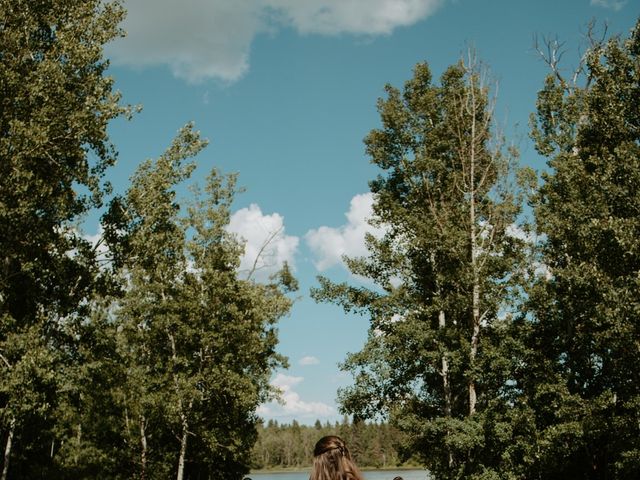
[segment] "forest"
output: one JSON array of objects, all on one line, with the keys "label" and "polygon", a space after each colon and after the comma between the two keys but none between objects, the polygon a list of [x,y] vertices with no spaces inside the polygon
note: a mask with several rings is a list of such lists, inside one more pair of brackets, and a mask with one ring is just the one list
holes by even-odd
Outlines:
[{"label": "forest", "polygon": [[[371,324],[365,345],[341,364],[354,382],[337,393],[344,420],[340,425],[264,424],[256,412],[260,405],[279,396],[269,379],[289,361],[278,352],[278,324],[302,293],[288,264],[265,281],[239,269],[244,243],[227,229],[238,189],[237,176],[212,169],[203,186],[189,183],[197,156],[208,144],[190,122],[156,159],[140,162],[125,191],[115,191],[106,179],[119,151],[109,138],[110,122],[134,115],[136,107],[124,103],[109,74],[104,45],[123,34],[120,24],[126,13],[121,2],[102,0],[0,0],[0,411],[1,479],[240,479],[252,468],[308,466],[311,442],[327,432],[343,434],[364,466],[394,466],[408,461],[427,469],[435,479],[511,480],[520,479],[640,479],[640,20],[631,32],[600,36],[590,29],[586,51],[571,72],[559,64],[561,53],[553,42],[537,46],[549,69],[531,109],[530,136],[548,168],[540,173],[519,165],[519,151],[496,125],[494,87],[474,53],[453,63],[435,80],[428,63],[419,63],[403,87],[387,85],[377,105],[381,123],[364,138],[366,154],[379,173],[368,183],[375,199],[371,221],[383,234],[367,236],[368,256],[345,259],[353,277],[367,282],[337,282],[321,275],[310,296],[365,316]],[[89,212],[100,212],[101,238],[94,244],[77,227]],[[179,200],[176,190],[188,184],[193,188],[187,200]]]},{"label": "forest", "polygon": [[349,447],[350,453],[360,468],[387,468],[408,465],[418,465],[410,458],[406,458],[406,452],[400,452],[402,432],[387,423],[365,422],[352,422],[346,417],[340,422],[331,423],[329,422],[321,423],[318,419],[313,426],[302,425],[295,421],[290,424],[280,424],[272,420],[258,425],[258,438],[252,452],[252,469],[262,469],[271,470],[309,468],[312,462],[314,446],[318,439],[326,435],[339,435]]}]

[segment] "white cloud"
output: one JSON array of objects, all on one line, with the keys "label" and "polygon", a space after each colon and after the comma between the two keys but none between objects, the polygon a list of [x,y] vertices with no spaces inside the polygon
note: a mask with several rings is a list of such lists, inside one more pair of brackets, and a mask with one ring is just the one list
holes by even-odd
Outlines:
[{"label": "white cloud", "polygon": [[383,233],[380,228],[375,228],[368,224],[367,220],[372,214],[372,207],[374,199],[372,193],[358,194],[351,199],[349,211],[346,213],[347,223],[337,228],[325,226],[309,231],[305,236],[305,240],[317,259],[314,263],[318,270],[323,271],[335,265],[342,264],[342,256],[356,257],[367,255],[368,251],[365,242],[365,234],[369,232],[378,237]]},{"label": "white cloud", "polygon": [[243,208],[232,215],[227,230],[237,235],[246,242],[244,254],[241,260],[240,272],[248,275],[253,271],[253,279],[264,280],[281,268],[285,261],[293,268],[295,268],[294,258],[299,242],[298,237],[285,235],[284,218],[276,212],[269,215],[263,214],[259,206],[253,203],[247,208]]},{"label": "white cloud", "polygon": [[228,81],[236,80],[247,71],[249,50],[253,38],[261,29],[260,12],[255,7],[255,2],[250,0],[184,0],[180,2],[173,0],[129,0],[125,5],[128,11],[123,27],[127,32],[127,37],[116,41],[110,46],[108,53],[116,65],[125,65],[134,67],[169,66],[175,76],[194,83],[210,78],[216,78]]},{"label": "white cloud", "polygon": [[311,356],[305,356],[300,359],[298,363],[302,366],[316,365],[320,363],[319,359],[317,357]]},{"label": "white cloud", "polygon": [[293,388],[303,382],[304,378],[302,377],[291,376],[280,373],[272,380],[271,384],[279,389],[281,393],[280,398],[282,403],[271,402],[260,406],[256,412],[263,417],[285,420],[312,421],[316,419],[335,416],[336,412],[335,408],[322,402],[304,401],[300,396]]},{"label": "white cloud", "polygon": [[128,33],[127,38],[118,40],[109,47],[108,53],[115,63],[135,67],[168,66],[175,76],[194,83],[213,78],[227,81],[237,80],[248,70],[250,49],[254,37],[258,34],[289,26],[301,33],[330,35],[341,34],[371,35],[390,34],[395,28],[413,24],[427,17],[439,7],[443,0],[184,0],[180,2],[173,0],[128,0],[125,5],[129,13],[122,26]]},{"label": "white cloud", "polygon": [[411,25],[433,13],[440,6],[441,0],[310,0],[306,1],[294,0],[268,0],[264,2],[268,7],[278,10],[300,33],[313,33],[331,35],[343,33],[372,35],[381,34],[390,34],[396,27]]},{"label": "white cloud", "polygon": [[617,11],[621,10],[626,4],[628,0],[591,0],[591,5],[600,7],[607,8]]}]

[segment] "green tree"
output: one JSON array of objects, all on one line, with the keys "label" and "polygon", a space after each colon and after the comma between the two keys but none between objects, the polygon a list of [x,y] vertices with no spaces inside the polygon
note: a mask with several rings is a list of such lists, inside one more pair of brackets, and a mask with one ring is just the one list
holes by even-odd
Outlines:
[{"label": "green tree", "polygon": [[139,166],[124,200],[114,203],[119,208],[123,207],[127,225],[122,241],[128,246],[122,272],[127,282],[124,296],[116,315],[119,331],[119,350],[127,369],[126,394],[123,398],[124,423],[140,478],[167,478],[174,471],[177,479],[206,477],[214,479],[236,478],[248,470],[250,452],[256,438],[257,406],[272,396],[269,379],[274,369],[285,364],[286,360],[275,352],[277,341],[276,323],[290,308],[291,302],[285,294],[295,282],[286,266],[276,280],[287,278],[287,286],[275,281],[264,285],[239,278],[238,271],[243,245],[226,231],[235,190],[235,176],[223,177],[214,170],[208,178],[204,196],[197,192],[194,200],[183,208],[176,198],[176,189],[192,172],[195,164],[185,161],[200,152],[205,143],[189,124],[182,129],[171,147],[156,162],[148,161]]},{"label": "green tree", "polygon": [[521,242],[511,232],[522,201],[514,192],[513,151],[504,149],[500,136],[495,131],[490,91],[480,68],[472,59],[468,64],[461,62],[445,70],[439,86],[434,84],[427,64],[419,64],[402,91],[387,85],[387,97],[378,103],[383,128],[372,130],[365,140],[368,155],[382,171],[370,184],[375,199],[371,223],[385,231],[380,238],[368,236],[369,257],[346,260],[351,272],[374,281],[376,289],[334,283],[320,277],[321,287],[312,292],[317,300],[339,303],[348,311],[358,311],[371,317],[369,337],[362,351],[350,355],[343,366],[355,376],[355,386],[340,391],[341,408],[357,417],[372,418],[382,412],[408,434],[408,451],[417,455],[431,472],[441,478],[458,478],[502,467],[498,450],[512,440],[506,437],[499,446],[484,441],[488,412],[505,413],[517,392],[510,388],[509,319],[506,313],[517,292]]},{"label": "green tree", "polygon": [[83,309],[97,285],[98,270],[93,249],[73,225],[88,210],[99,205],[105,188],[101,179],[104,172],[116,159],[107,134],[107,123],[127,110],[119,105],[119,95],[112,90],[113,82],[105,73],[109,63],[102,58],[102,46],[120,34],[118,24],[124,13],[117,2],[94,0],[0,0],[0,361],[0,429],[2,433],[4,457],[1,478],[31,478],[56,475],[52,470],[55,441],[52,425],[66,365],[75,360],[75,340],[79,321],[84,315]]},{"label": "green tree", "polygon": [[535,470],[532,474],[542,478],[622,479],[640,477],[640,322],[640,126],[640,26],[639,22],[628,38],[593,43],[575,80],[563,79],[556,63],[550,62],[552,70],[539,94],[532,132],[538,151],[547,158],[550,171],[546,174],[535,205],[538,230],[544,237],[542,259],[550,274],[540,278],[531,294],[530,308],[535,314],[534,321],[523,324],[529,335],[528,374],[522,383],[535,414],[538,436]]},{"label": "green tree", "polygon": [[121,427],[122,412],[119,407],[121,398],[125,392],[125,373],[122,360],[118,353],[116,340],[118,334],[113,312],[114,300],[111,296],[97,297],[91,302],[91,313],[76,327],[76,345],[73,362],[67,362],[60,373],[63,383],[57,393],[57,407],[55,413],[54,437],[51,442],[50,452],[60,477],[83,479],[121,479],[132,478],[134,471],[127,455],[127,440]]},{"label": "green tree", "polygon": [[[290,424],[279,424],[270,420],[266,426],[260,424],[258,430],[258,439],[253,450],[253,468],[311,467],[313,459],[313,450],[316,443],[322,436],[339,434],[348,444],[352,455],[357,455],[356,461],[360,467],[372,467],[376,468],[393,465],[399,466],[397,447],[400,442],[398,431],[386,423],[366,423],[360,420],[357,427],[347,419],[335,427],[331,426],[323,426],[317,421],[313,426],[299,425],[295,420]],[[287,456],[295,457],[292,462],[287,460]],[[357,453],[353,450],[357,446]]]}]

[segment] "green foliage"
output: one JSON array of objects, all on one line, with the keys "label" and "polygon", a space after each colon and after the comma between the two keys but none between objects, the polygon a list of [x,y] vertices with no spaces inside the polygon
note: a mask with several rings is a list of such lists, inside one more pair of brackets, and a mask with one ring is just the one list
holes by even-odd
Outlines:
[{"label": "green foliage", "polygon": [[510,234],[522,201],[515,184],[513,157],[504,152],[501,138],[493,132],[490,94],[478,65],[455,64],[442,75],[440,86],[434,85],[427,64],[419,64],[402,91],[387,85],[387,97],[378,103],[383,128],[372,130],[365,140],[369,156],[382,172],[370,185],[375,196],[373,224],[384,229],[382,238],[367,237],[370,257],[347,260],[351,272],[374,281],[376,289],[333,283],[323,277],[313,295],[317,300],[333,302],[371,317],[371,329],[363,350],[348,357],[343,367],[354,374],[355,385],[340,391],[343,410],[364,419],[385,415],[406,434],[407,450],[415,453],[432,473],[441,478],[461,478],[514,461],[499,454],[512,440],[513,435],[499,434],[486,422],[499,416],[503,423],[511,420],[506,413],[516,395],[509,383],[515,364],[511,350],[518,345],[511,338],[511,322],[501,317],[517,299],[522,273],[519,266],[523,256],[522,241]]},{"label": "green foliage", "polygon": [[130,462],[136,465],[141,476],[164,477],[176,470],[187,478],[196,478],[201,475],[221,479],[238,477],[248,469],[249,453],[255,439],[256,409],[260,403],[270,398],[272,392],[268,382],[274,368],[285,365],[285,360],[275,352],[277,341],[275,326],[278,319],[288,312],[292,302],[283,294],[296,282],[287,267],[277,278],[285,278],[288,284],[261,284],[239,279],[237,273],[242,247],[226,230],[235,189],[235,176],[223,177],[214,170],[210,175],[203,196],[196,192],[195,200],[183,208],[176,199],[176,187],[190,176],[194,164],[184,161],[196,154],[206,145],[189,124],[181,131],[171,147],[155,162],[148,161],[139,166],[124,202],[128,227],[124,233],[129,250],[121,273],[128,286],[116,312],[118,351],[126,372],[120,407],[130,417],[123,425],[130,446]]},{"label": "green foliage", "polygon": [[107,136],[109,121],[131,111],[119,105],[120,95],[112,91],[113,80],[106,75],[108,63],[102,56],[102,45],[122,33],[117,26],[125,13],[119,3],[99,0],[0,0],[0,256],[0,436],[5,459],[1,478],[169,478],[235,478],[247,471],[251,447],[256,437],[256,407],[273,395],[268,382],[273,369],[287,363],[276,351],[278,319],[288,312],[292,302],[284,293],[296,290],[296,280],[287,266],[268,285],[238,279],[237,271],[243,246],[226,232],[236,179],[211,173],[204,191],[188,204],[179,203],[175,188],[189,177],[195,165],[186,160],[200,152],[206,144],[189,124],[160,159],[141,164],[126,195],[113,198],[103,218],[105,257],[98,258],[97,248],[84,239],[76,225],[91,208],[100,207],[109,188],[102,176],[117,156]]},{"label": "green foliage", "polygon": [[11,457],[14,465],[3,463],[3,477],[28,478],[57,476],[50,451],[58,440],[55,422],[63,402],[61,393],[67,382],[63,375],[77,359],[75,340],[90,297],[101,285],[93,247],[81,237],[74,224],[87,210],[99,204],[107,187],[101,183],[103,173],[116,159],[107,134],[109,120],[126,113],[127,109],[119,105],[119,95],[112,91],[113,80],[104,75],[108,64],[102,57],[102,45],[121,34],[117,26],[124,13],[118,3],[95,0],[1,0],[0,5],[0,163],[0,350],[0,425],[4,451],[12,438]]},{"label": "green foliage", "polygon": [[322,425],[319,420],[312,426],[299,425],[295,420],[290,424],[282,424],[272,421],[258,425],[258,439],[252,451],[252,468],[259,469],[307,468],[312,465],[314,444],[325,435],[340,435],[346,442],[359,468],[381,468],[402,466],[403,462],[399,450],[402,434],[387,423],[366,423],[362,421],[350,422],[346,418],[340,423]]},{"label": "green foliage", "polygon": [[550,172],[546,175],[535,204],[538,231],[546,236],[541,259],[549,268],[551,279],[541,278],[531,292],[530,307],[536,319],[528,328],[529,363],[530,373],[523,380],[527,398],[534,411],[539,440],[536,467],[544,478],[636,478],[640,472],[637,457],[640,439],[638,400],[640,396],[639,370],[640,254],[640,22],[627,40],[614,38],[604,43],[595,43],[587,54],[583,83],[569,83],[550,75],[538,97],[538,110],[533,127],[533,137],[540,152],[549,157]]}]

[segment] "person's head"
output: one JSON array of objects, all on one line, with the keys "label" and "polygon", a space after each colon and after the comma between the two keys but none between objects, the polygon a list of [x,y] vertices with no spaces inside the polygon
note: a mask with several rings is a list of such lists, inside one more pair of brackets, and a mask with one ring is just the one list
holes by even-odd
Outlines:
[{"label": "person's head", "polygon": [[399,476],[395,476],[393,480],[403,480],[403,478]]},{"label": "person's head", "polygon": [[337,436],[325,436],[318,441],[315,446],[313,464],[310,480],[364,480],[352,459],[349,451],[343,440]]}]

